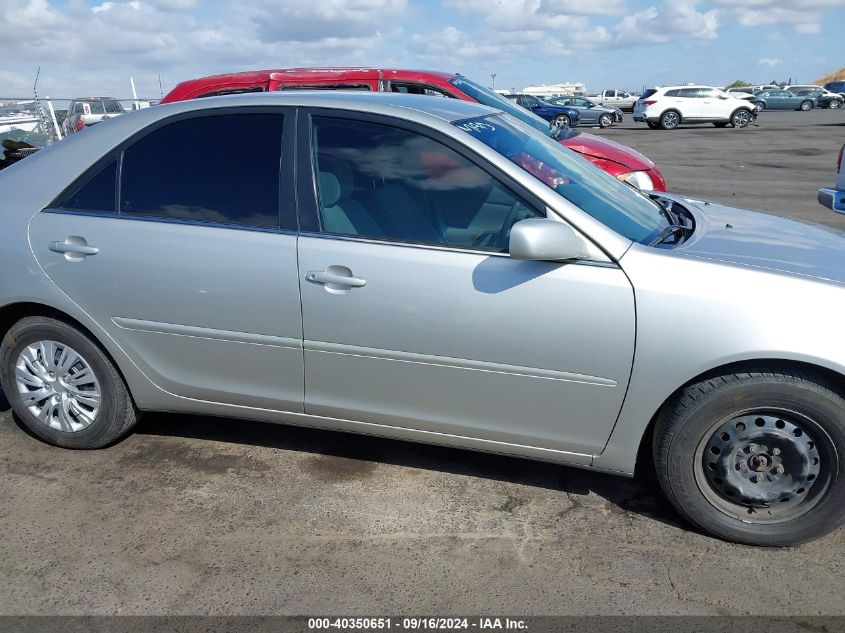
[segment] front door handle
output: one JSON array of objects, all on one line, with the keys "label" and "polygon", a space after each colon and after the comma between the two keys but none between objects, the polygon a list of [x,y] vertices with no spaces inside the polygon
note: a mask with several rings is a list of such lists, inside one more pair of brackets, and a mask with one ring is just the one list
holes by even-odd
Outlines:
[{"label": "front door handle", "polygon": [[76,236],[71,236],[62,241],[54,241],[50,243],[49,249],[54,252],[64,254],[67,260],[78,261],[86,257],[95,255],[99,253],[99,248],[88,245],[84,238]]},{"label": "front door handle", "polygon": [[[350,288],[359,288],[366,286],[366,279],[356,277],[351,275],[351,271],[347,274],[343,274],[347,271],[340,272],[336,272],[329,270],[324,271],[311,271],[306,274],[306,278],[309,282],[331,286],[338,286]],[[332,268],[342,268],[340,267],[329,267]]]}]

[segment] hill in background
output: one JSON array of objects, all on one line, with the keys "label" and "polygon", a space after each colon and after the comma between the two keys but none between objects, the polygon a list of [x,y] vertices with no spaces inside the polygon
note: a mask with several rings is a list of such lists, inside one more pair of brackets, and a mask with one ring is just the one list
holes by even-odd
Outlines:
[{"label": "hill in background", "polygon": [[845,80],[845,67],[844,67],[830,74],[816,80],[814,83],[821,85],[829,82],[836,81]]}]

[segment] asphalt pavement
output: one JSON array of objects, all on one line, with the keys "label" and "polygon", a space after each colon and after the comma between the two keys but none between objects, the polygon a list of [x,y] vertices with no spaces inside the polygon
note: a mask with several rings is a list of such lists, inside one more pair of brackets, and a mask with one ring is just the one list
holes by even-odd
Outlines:
[{"label": "asphalt pavement", "polygon": [[[813,543],[789,549],[763,549],[725,543],[698,532],[682,521],[652,484],[531,461],[379,439],[236,420],[158,414],[146,416],[133,435],[112,448],[88,452],[53,449],[23,432],[0,396],[0,614],[512,614],[679,614],[844,615],[845,529]],[[660,164],[673,191],[845,228],[845,219],[817,205],[816,188],[834,183],[834,160],[845,135],[845,112],[816,111],[807,113],[762,113],[758,124],[743,130],[696,126],[663,133],[630,123],[597,133],[637,148]]]}]

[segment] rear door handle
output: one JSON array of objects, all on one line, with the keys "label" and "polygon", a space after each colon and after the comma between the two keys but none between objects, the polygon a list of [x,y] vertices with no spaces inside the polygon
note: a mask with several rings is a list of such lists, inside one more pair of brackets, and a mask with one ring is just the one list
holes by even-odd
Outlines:
[{"label": "rear door handle", "polygon": [[366,286],[366,279],[358,277],[352,276],[350,271],[348,275],[340,273],[325,271],[311,271],[306,274],[306,280],[313,283],[327,285],[331,285],[352,288],[358,288]]},{"label": "rear door handle", "polygon": [[85,257],[95,255],[99,253],[99,248],[88,245],[85,239],[80,237],[72,236],[62,241],[54,241],[50,243],[49,248],[53,252],[65,254],[67,259],[82,259]]}]

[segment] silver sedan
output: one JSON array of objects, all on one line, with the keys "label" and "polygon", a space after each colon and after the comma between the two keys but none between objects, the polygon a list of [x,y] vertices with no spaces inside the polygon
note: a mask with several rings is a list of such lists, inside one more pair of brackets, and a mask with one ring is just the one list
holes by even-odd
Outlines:
[{"label": "silver sedan", "polygon": [[835,231],[674,195],[645,195],[607,175],[542,134],[493,109],[463,101],[394,94],[275,93],[192,100],[133,112],[58,143],[0,173],[0,380],[18,419],[35,435],[57,446],[88,449],[109,446],[128,433],[144,411],[169,411],[258,419],[503,453],[627,475],[653,468],[667,496],[691,523],[725,539],[762,545],[789,545],[817,538],[845,522],[845,337],[839,336],[845,304],[845,238]]}]

